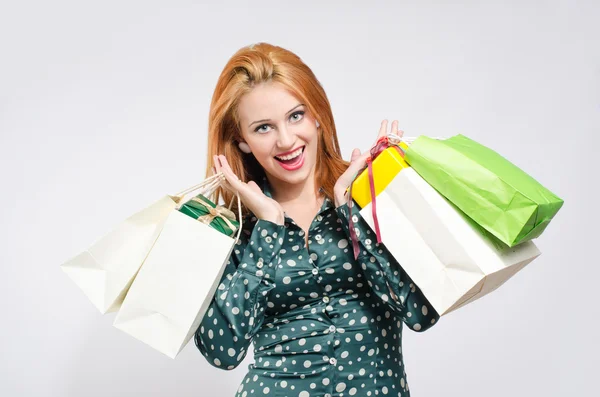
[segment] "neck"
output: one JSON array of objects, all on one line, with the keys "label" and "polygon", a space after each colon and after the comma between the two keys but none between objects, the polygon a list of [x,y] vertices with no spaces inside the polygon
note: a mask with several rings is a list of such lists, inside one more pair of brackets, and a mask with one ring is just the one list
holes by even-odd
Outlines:
[{"label": "neck", "polygon": [[313,172],[304,182],[295,184],[288,183],[269,176],[267,176],[272,192],[272,198],[283,206],[293,206],[301,204],[310,206],[319,201],[318,187],[317,187]]}]

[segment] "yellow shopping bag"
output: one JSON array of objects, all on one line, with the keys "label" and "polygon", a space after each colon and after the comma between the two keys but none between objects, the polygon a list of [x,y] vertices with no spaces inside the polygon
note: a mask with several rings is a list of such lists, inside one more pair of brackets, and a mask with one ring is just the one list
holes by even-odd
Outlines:
[{"label": "yellow shopping bag", "polygon": [[[410,167],[397,148],[390,146],[377,155],[372,162],[372,167],[375,195],[379,195],[389,184],[401,170]],[[352,197],[361,208],[363,208],[372,201],[372,197],[370,187],[368,169],[365,169],[355,180],[352,185]],[[405,142],[400,142],[399,146],[404,149],[408,147]]]}]

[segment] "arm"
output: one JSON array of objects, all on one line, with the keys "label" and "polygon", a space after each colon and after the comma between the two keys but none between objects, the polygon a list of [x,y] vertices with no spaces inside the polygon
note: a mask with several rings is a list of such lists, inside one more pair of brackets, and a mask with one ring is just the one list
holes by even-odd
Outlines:
[{"label": "arm", "polygon": [[[388,306],[391,310],[399,315],[410,329],[418,332],[422,332],[430,328],[438,321],[440,317],[422,293],[383,244],[377,243],[375,234],[368,224],[360,214],[358,205],[354,201],[352,207],[353,221],[357,236],[360,251],[357,259],[363,269],[369,285],[382,302]],[[349,213],[348,202],[335,207],[343,229],[352,245],[349,226]]]},{"label": "arm", "polygon": [[238,366],[244,359],[252,339],[263,324],[268,293],[275,287],[273,282],[280,249],[283,242],[284,230],[283,225],[262,219],[258,219],[254,226],[249,226],[250,230],[244,229],[240,235],[240,240],[236,244],[228,261],[219,286],[207,311],[194,336],[195,344],[210,364],[220,369],[231,370]]}]

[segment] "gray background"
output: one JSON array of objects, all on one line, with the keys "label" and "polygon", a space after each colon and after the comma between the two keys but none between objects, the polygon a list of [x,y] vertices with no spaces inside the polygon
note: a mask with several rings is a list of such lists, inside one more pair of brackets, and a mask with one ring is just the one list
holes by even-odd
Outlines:
[{"label": "gray background", "polygon": [[346,159],[354,147],[367,148],[375,138],[381,119],[398,119],[407,136],[422,135],[445,136],[462,133],[501,152],[567,201],[538,243],[543,255],[495,292],[446,317],[426,333],[405,332],[404,349],[409,383],[414,396],[595,396],[598,347],[598,254],[597,163],[600,99],[599,2],[587,1],[528,1],[386,2],[240,1],[211,6],[197,1],[87,1],[3,1],[0,7],[0,155],[2,240],[0,278],[1,315],[0,396],[233,396],[252,359],[251,353],[235,371],[221,371],[209,365],[192,343],[173,361],[111,326],[114,315],[101,316],[58,266],[129,215],[165,194],[175,192],[200,181],[204,175],[207,119],[210,99],[219,73],[236,49],[263,40],[295,51],[314,71],[329,95]]}]

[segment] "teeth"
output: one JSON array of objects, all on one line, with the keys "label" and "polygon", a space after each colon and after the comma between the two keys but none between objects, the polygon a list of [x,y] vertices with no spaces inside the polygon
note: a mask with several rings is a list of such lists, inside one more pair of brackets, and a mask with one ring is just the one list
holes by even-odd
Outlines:
[{"label": "teeth", "polygon": [[283,160],[290,160],[298,156],[302,153],[303,148],[301,147],[294,152],[285,156],[274,156],[277,158]]}]

